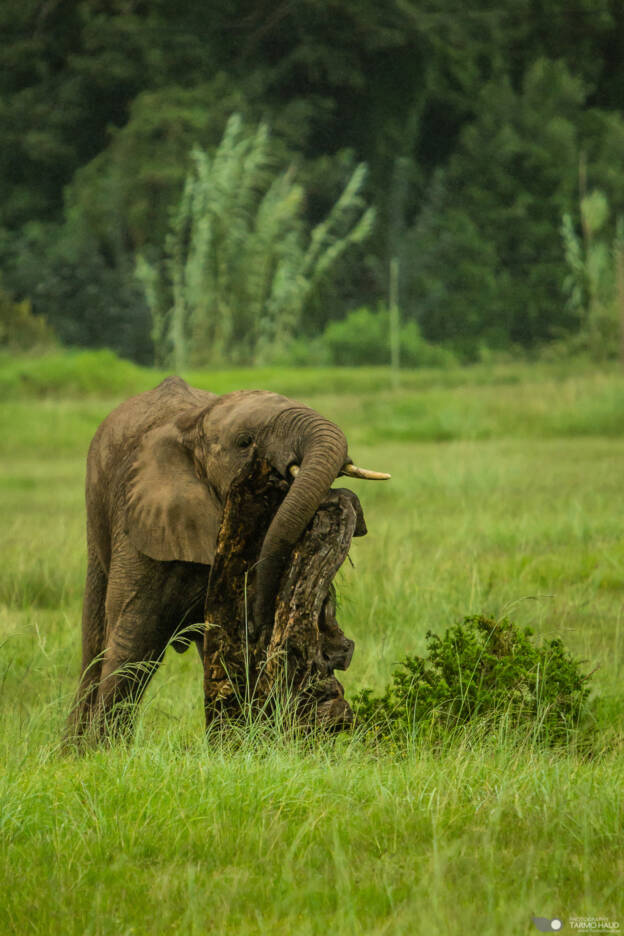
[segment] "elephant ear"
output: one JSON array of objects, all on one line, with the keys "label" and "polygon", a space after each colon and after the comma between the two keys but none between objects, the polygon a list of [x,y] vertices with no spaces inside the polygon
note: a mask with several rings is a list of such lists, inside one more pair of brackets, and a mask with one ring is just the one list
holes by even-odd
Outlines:
[{"label": "elephant ear", "polygon": [[126,527],[130,540],[139,551],[154,559],[164,561],[182,560],[210,565],[214,558],[217,537],[222,517],[222,507],[216,493],[208,484],[197,477],[191,450],[185,446],[178,426],[171,424],[148,431],[144,437],[138,450],[127,491],[126,510]]}]

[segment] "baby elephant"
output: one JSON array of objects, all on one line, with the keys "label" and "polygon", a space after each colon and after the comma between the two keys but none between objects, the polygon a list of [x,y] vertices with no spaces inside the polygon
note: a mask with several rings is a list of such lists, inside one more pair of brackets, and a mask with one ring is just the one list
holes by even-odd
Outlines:
[{"label": "baby elephant", "polygon": [[78,738],[91,724],[100,735],[124,725],[177,631],[186,624],[202,620],[210,565],[214,557],[224,503],[232,480],[248,461],[251,445],[289,485],[265,536],[259,558],[252,627],[271,633],[279,579],[294,544],[298,541],[338,475],[382,480],[390,476],[354,467],[349,457],[345,437],[339,428],[313,410],[276,393],[264,391],[239,391],[220,396],[191,387],[179,377],[169,377],[154,389],[125,401],[99,426],[88,452],[86,486],[88,562],[82,621],[82,676],[69,727],[70,738]]}]

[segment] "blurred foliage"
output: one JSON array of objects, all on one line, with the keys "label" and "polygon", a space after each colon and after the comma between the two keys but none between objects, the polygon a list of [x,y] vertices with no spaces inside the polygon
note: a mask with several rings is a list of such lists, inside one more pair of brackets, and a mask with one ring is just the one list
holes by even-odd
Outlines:
[{"label": "blurred foliage", "polygon": [[0,288],[0,350],[17,351],[43,350],[54,346],[56,339],[52,330],[43,317],[33,315],[30,301],[25,299],[16,303],[12,297]]},{"label": "blurred foliage", "polygon": [[225,122],[232,110],[240,110],[244,104],[243,95],[220,77],[211,83],[192,88],[168,87],[142,93],[131,103],[128,121],[122,128],[112,128],[110,145],[77,172],[67,190],[66,201],[69,216],[87,228],[98,241],[100,248],[116,258],[165,240],[171,206],[180,197],[186,175],[192,165],[191,150],[196,145],[214,147],[219,141]]},{"label": "blurred foliage", "polygon": [[[322,344],[326,350],[326,360],[335,365],[390,365],[390,315],[383,307],[374,312],[364,306],[349,313],[344,320],[329,323],[321,337]],[[458,362],[452,352],[442,347],[430,344],[423,339],[416,322],[410,321],[402,325],[400,332],[400,363],[407,368],[449,366]]]},{"label": "blurred foliage", "polygon": [[389,259],[400,257],[400,305],[403,322],[416,324],[427,341],[445,344],[467,360],[480,356],[484,348],[534,347],[580,330],[582,315],[566,301],[567,264],[559,230],[562,215],[577,211],[580,163],[586,158],[589,190],[603,190],[611,209],[604,240],[615,237],[615,218],[624,211],[624,123],[619,112],[624,95],[624,6],[612,0],[566,0],[484,2],[477,8],[443,0],[424,6],[414,0],[302,0],[298,4],[225,2],[80,0],[69,3],[4,0],[0,13],[0,263],[6,287],[48,319],[63,342],[89,346],[107,345],[139,361],[152,360],[151,318],[133,275],[137,250],[152,264],[160,265],[171,212],[181,199],[195,146],[212,158],[232,112],[240,113],[247,125],[267,124],[281,170],[292,164],[303,191],[302,221],[310,231],[325,219],[359,163],[369,166],[364,196],[379,220],[366,248],[345,255],[310,298],[295,334],[299,343],[312,341],[350,310],[387,301]]},{"label": "blurred foliage", "polygon": [[566,340],[566,345],[575,351],[587,351],[595,361],[615,356],[624,351],[624,216],[617,217],[614,236],[609,229],[609,203],[604,193],[596,189],[582,197],[579,208],[582,236],[576,230],[571,214],[563,213],[561,231],[569,273],[564,283],[569,307],[578,315],[580,324],[577,332]]},{"label": "blurred foliage", "polygon": [[15,238],[4,237],[4,258],[6,279],[16,294],[28,297],[37,313],[45,312],[45,317],[61,341],[70,346],[100,348],[107,347],[142,364],[153,363],[153,350],[149,327],[149,315],[139,284],[135,281],[132,268],[119,267],[110,262],[87,231],[77,231],[66,225],[33,223],[25,226]]}]

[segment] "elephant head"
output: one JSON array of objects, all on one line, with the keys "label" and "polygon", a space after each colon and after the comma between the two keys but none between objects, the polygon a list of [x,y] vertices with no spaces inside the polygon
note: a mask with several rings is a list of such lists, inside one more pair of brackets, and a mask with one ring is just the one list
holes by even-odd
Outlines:
[{"label": "elephant head", "polygon": [[225,500],[232,481],[248,460],[251,445],[290,485],[267,531],[258,561],[256,599],[253,618],[256,629],[272,627],[275,599],[281,573],[292,548],[309,523],[337,475],[371,478],[390,477],[356,468],[351,464],[344,435],[337,426],[311,409],[274,393],[263,391],[240,391],[210,399],[207,404],[194,405],[188,400],[183,410],[144,434],[131,469],[126,500],[126,527],[135,548],[153,558],[164,561],[177,560],[212,564]]}]

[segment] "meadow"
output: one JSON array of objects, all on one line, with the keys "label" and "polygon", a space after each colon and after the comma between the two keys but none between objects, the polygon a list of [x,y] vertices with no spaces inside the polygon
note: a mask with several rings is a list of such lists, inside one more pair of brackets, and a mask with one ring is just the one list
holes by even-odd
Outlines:
[{"label": "meadow", "polygon": [[81,596],[85,565],[83,487],[85,450],[98,423],[123,397],[154,385],[161,376],[98,354],[0,361],[0,864],[0,934],[264,934],[492,934],[537,932],[530,917],[606,917],[624,925],[624,758],[622,477],[624,472],[624,375],[615,368],[516,364],[406,373],[395,389],[386,370],[264,371],[188,375],[191,382],[220,392],[254,385],[302,399],[344,427],[355,462],[393,474],[388,484],[354,484],[364,509],[370,535],[355,541],[339,580],[339,622],[357,645],[350,670],[340,676],[348,696],[365,685],[380,690],[405,652],[422,653],[427,630],[441,632],[470,612],[509,617],[545,637],[558,636],[592,670],[595,741],[591,755],[542,748],[495,731],[468,730],[440,749],[421,740],[406,749],[372,749],[355,736],[313,740],[250,731],[236,740],[204,738],[201,664],[194,653],[169,653],[142,706],[135,740],[79,755],[62,753],[59,741],[78,675]]}]

